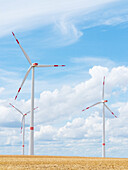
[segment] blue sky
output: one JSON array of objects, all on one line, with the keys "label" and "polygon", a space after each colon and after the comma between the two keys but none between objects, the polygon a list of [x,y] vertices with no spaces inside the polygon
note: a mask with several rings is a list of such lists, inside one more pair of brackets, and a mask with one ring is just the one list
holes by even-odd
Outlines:
[{"label": "blue sky", "polygon": [[[21,118],[19,114],[8,105],[9,101],[24,112],[30,111],[31,77],[31,72],[28,77],[16,101],[14,99],[17,91],[29,66],[29,64],[11,33],[13,31],[24,49],[30,58],[32,62],[37,62],[40,64],[66,64],[64,68],[36,68],[35,93],[35,106],[40,107],[35,112],[35,155],[48,155],[101,156],[102,130],[102,106],[95,107],[85,112],[81,112],[82,109],[100,100],[101,96],[103,76],[106,76],[105,93],[105,97],[109,100],[108,105],[118,117],[116,120],[106,109],[106,157],[128,157],[127,153],[128,137],[128,118],[127,114],[128,106],[128,52],[127,48],[128,34],[128,2],[125,0],[78,0],[63,1],[59,0],[45,0],[29,1],[22,0],[17,1],[1,0],[0,3],[0,64],[0,99],[1,117],[0,124],[1,128],[0,135],[1,139],[0,146],[0,154],[21,154],[22,136],[20,132]],[[30,115],[26,119],[25,154],[28,154],[29,142],[29,125]]]}]

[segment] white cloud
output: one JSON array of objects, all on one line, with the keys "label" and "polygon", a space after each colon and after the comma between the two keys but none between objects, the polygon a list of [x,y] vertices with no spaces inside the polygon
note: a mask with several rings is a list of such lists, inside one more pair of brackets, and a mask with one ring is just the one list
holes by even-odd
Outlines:
[{"label": "white cloud", "polygon": [[42,126],[38,127],[40,128],[40,130],[35,132],[35,139],[40,140],[40,139],[43,140],[54,140],[54,136],[56,132],[56,129],[53,127],[49,125],[45,126],[40,125]]},{"label": "white cloud", "polygon": [[[118,85],[121,92],[122,86],[125,88],[127,85],[126,81],[128,80],[127,76],[128,68],[123,66],[121,67],[114,68],[111,70],[105,67],[96,66],[89,70],[91,77],[88,81],[79,84],[73,88],[69,87],[63,87],[60,91],[56,90],[52,92],[42,92],[40,99],[44,105],[41,106],[42,112],[37,113],[42,117],[43,122],[37,120],[38,124],[51,124],[50,128],[51,136],[48,131],[50,141],[51,140],[62,141],[65,143],[63,147],[66,147],[66,140],[68,140],[69,148],[76,149],[73,146],[73,140],[79,140],[78,144],[82,143],[81,144],[83,148],[86,144],[90,149],[88,150],[90,151],[92,147],[89,144],[93,145],[94,150],[94,145],[99,146],[102,142],[102,111],[100,106],[96,109],[89,109],[91,111],[81,112],[82,108],[94,103],[98,100],[100,100],[100,94],[102,90],[102,79],[105,74],[106,78],[105,91],[106,91],[105,96],[111,97],[111,90],[115,89]],[[110,149],[108,149],[108,155],[111,155],[114,149],[113,147],[118,143],[111,140],[119,137],[123,140],[125,145],[127,141],[126,138],[128,134],[126,130],[127,128],[127,117],[126,113],[128,107],[126,103],[119,103],[117,100],[114,105],[109,106],[115,113],[118,118],[116,119],[111,113],[106,110],[106,142]],[[116,83],[113,78],[113,74],[117,78]],[[121,82],[119,74],[120,70],[122,75]],[[41,135],[39,136],[42,140],[46,138]],[[48,108],[48,110],[46,109],[43,111],[44,106]],[[49,119],[49,123],[43,120]],[[66,122],[65,125],[59,121]],[[57,128],[55,124],[59,122],[58,126]],[[83,142],[82,141],[83,139],[88,140]],[[123,109],[125,105],[125,112]],[[88,151],[86,147],[85,152]],[[96,152],[101,154],[98,150]],[[45,125],[44,131],[47,126]],[[67,118],[67,123],[66,121]],[[48,130],[49,132],[49,127]],[[101,144],[100,147],[101,149]]]},{"label": "white cloud", "polygon": [[6,89],[2,87],[1,87],[0,88],[0,94]]},{"label": "white cloud", "polygon": [[[58,43],[58,47],[60,45],[69,45],[77,41],[83,34],[80,30],[78,30],[76,26],[71,22],[66,20],[67,19],[62,19],[58,22],[56,22],[55,28],[57,36],[61,37],[57,39],[59,39]],[[58,30],[60,33],[61,34],[58,34]],[[61,38],[62,37],[64,38]]]},{"label": "white cloud", "polygon": [[121,17],[116,17],[110,18],[105,21],[104,22],[105,25],[116,25],[122,23],[124,23],[128,21],[128,16],[123,17],[125,16]]},{"label": "white cloud", "polygon": [[[63,142],[63,148],[69,148],[69,152],[74,149],[73,153],[78,155],[82,155],[82,151],[79,151],[80,144],[84,148],[87,153],[88,148],[91,154],[92,147],[100,156],[101,152],[97,148],[101,148],[102,138],[102,106],[95,107],[85,112],[80,111],[84,108],[100,100],[101,100],[102,82],[104,74],[106,76],[105,93],[105,97],[111,101],[112,105],[108,104],[112,111],[118,116],[117,120],[111,113],[106,110],[106,142],[110,149],[107,153],[111,155],[113,150],[113,146],[119,144],[121,140],[123,141],[121,145],[125,146],[127,143],[127,135],[128,137],[127,128],[128,128],[127,123],[128,120],[127,115],[128,105],[127,101],[122,100],[111,93],[113,91],[118,87],[119,95],[122,95],[122,88],[127,88],[128,84],[128,68],[123,66],[121,67],[116,67],[110,70],[106,67],[96,66],[89,70],[90,78],[84,82],[82,82],[73,87],[68,86],[64,86],[60,89],[56,89],[52,91],[45,91],[40,94],[40,97],[35,99],[35,106],[39,106],[39,109],[35,111],[35,141],[40,146],[42,141],[48,141],[51,146],[55,145],[57,150],[53,153],[58,153],[61,148]],[[0,111],[1,123],[1,127],[3,122],[4,123],[3,127],[8,127],[8,122],[13,123],[13,121],[20,123],[21,119],[20,115],[12,108],[7,105],[9,101],[5,100],[1,100],[0,103],[1,113]],[[13,102],[13,99],[8,99],[18,108],[24,112],[29,111],[30,105],[30,100],[26,101],[25,100],[17,101]],[[22,138],[15,138],[16,136],[15,131],[12,136],[8,136],[3,138],[7,144],[15,144],[14,140],[20,142]],[[30,125],[30,114],[26,118],[26,125]],[[1,135],[6,133],[6,128],[2,128]],[[73,145],[74,141],[77,141],[77,148]],[[29,135],[29,128],[26,128],[27,135]],[[28,144],[29,137],[25,138]],[[19,124],[18,126],[19,130],[20,130]],[[88,146],[85,149],[85,145]],[[125,93],[127,94],[127,90]],[[14,126],[14,130],[16,129]],[[12,139],[12,141],[9,140]],[[54,144],[51,143],[54,142]],[[62,152],[65,153],[65,151]]]},{"label": "white cloud", "polygon": [[102,57],[90,57],[92,56],[88,57],[90,56],[86,56],[84,57],[79,57],[73,58],[72,57],[71,62],[78,64],[83,64],[81,65],[85,64],[83,65],[94,67],[92,66],[96,65],[100,66],[101,65],[105,67],[112,68],[113,68],[115,64],[112,60]]},{"label": "white cloud", "polygon": [[[83,0],[73,0],[67,1],[69,0],[63,1],[58,0],[50,1],[52,0],[43,1],[37,0],[36,2],[33,0],[29,0],[26,2],[25,0],[13,1],[6,0],[1,3],[0,9],[1,13],[0,24],[0,37],[9,34],[13,31],[17,32],[18,31],[30,30],[32,29],[39,28],[44,26],[48,26],[53,27],[48,35],[45,41],[47,41],[50,37],[50,39],[54,36],[54,46],[55,42],[55,36],[58,45],[68,45],[76,41],[83,35],[82,30],[84,28],[99,25],[110,25],[117,24],[123,22],[127,22],[126,11],[122,8],[118,14],[118,4],[116,8],[109,9],[111,5],[116,4],[123,1],[117,0],[99,0],[95,1]],[[82,22],[85,26],[80,26]],[[51,40],[47,42],[50,43]],[[109,12],[106,11],[109,10]],[[125,15],[125,19],[124,18]]]},{"label": "white cloud", "polygon": [[[56,89],[52,91],[45,91],[40,94],[40,98],[35,100],[35,105],[40,107],[39,108],[36,118],[35,116],[35,118],[37,123],[44,123],[53,121],[57,121],[61,119],[63,116],[63,120],[71,119],[77,115],[80,116],[81,114],[81,110],[85,107],[100,100],[101,100],[102,86],[103,77],[106,76],[105,93],[105,98],[109,99],[112,96],[111,91],[115,92],[117,87],[120,94],[121,96],[122,92],[122,88],[127,88],[128,84],[128,68],[123,66],[114,68],[113,69],[109,71],[107,67],[95,66],[93,68],[89,70],[89,73],[91,77],[89,80],[80,83],[74,87],[67,86],[63,86],[60,90]],[[116,98],[116,96],[113,97]],[[121,77],[120,75],[121,72]],[[30,100],[29,103],[30,105]]]},{"label": "white cloud", "polygon": [[57,136],[61,139],[63,138],[67,139],[67,138],[71,139],[75,138],[74,139],[84,138],[84,129],[82,129],[82,127],[84,124],[84,119],[80,118],[77,118],[75,119],[71,122],[67,122],[67,124],[63,127],[58,130],[58,132]]}]

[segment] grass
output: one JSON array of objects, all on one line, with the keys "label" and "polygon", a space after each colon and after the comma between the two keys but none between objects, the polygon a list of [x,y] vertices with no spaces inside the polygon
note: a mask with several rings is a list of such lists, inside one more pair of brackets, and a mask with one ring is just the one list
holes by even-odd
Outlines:
[{"label": "grass", "polygon": [[84,157],[70,157],[52,156],[24,156],[14,155],[0,155],[0,170],[21,170],[25,169],[34,170],[38,169],[45,170],[85,170],[83,169],[92,170],[114,170],[112,169],[119,170],[128,170],[128,158],[94,158],[88,157],[90,158]]}]

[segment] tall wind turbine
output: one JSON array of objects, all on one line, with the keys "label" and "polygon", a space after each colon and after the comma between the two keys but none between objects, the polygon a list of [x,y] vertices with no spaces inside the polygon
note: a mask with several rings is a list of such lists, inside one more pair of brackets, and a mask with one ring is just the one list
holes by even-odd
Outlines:
[{"label": "tall wind turbine", "polygon": [[115,115],[106,104],[107,101],[108,103],[108,100],[105,100],[104,97],[104,90],[105,82],[105,78],[104,76],[103,83],[102,96],[102,100],[101,101],[94,104],[90,106],[85,109],[81,110],[84,111],[92,107],[102,103],[103,105],[103,124],[102,139],[102,157],[105,157],[105,106],[115,117],[116,118],[118,117],[116,116]]},{"label": "tall wind turbine", "polygon": [[[24,156],[24,145],[25,133],[25,116],[29,113],[31,112],[29,111],[24,114],[22,113],[24,112],[22,112],[13,105],[10,103],[9,103],[12,107],[16,109],[22,116],[21,127],[21,133],[23,128],[23,133],[22,146],[22,150],[23,152],[22,152]],[[37,106],[35,109],[34,107],[34,110],[38,108]]]},{"label": "tall wind turbine", "polygon": [[29,57],[20,44],[14,33],[12,32],[13,35],[16,40],[16,41],[24,54],[30,65],[30,66],[23,80],[19,89],[15,98],[16,99],[26,79],[31,69],[32,69],[32,82],[31,97],[31,113],[30,128],[30,155],[34,155],[34,71],[35,67],[59,67],[61,66],[62,67],[66,65],[38,65],[38,63],[32,63]]}]

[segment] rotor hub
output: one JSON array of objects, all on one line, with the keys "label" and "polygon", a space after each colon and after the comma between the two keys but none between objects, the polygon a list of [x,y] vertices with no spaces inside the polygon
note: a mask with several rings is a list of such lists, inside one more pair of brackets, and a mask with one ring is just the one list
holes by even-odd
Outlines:
[{"label": "rotor hub", "polygon": [[38,65],[38,63],[34,63],[31,65],[36,66]]},{"label": "rotor hub", "polygon": [[103,104],[104,103],[108,102],[108,100],[103,100]]}]

